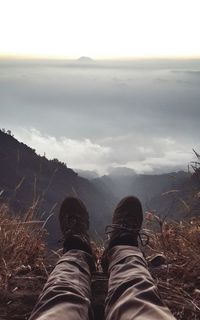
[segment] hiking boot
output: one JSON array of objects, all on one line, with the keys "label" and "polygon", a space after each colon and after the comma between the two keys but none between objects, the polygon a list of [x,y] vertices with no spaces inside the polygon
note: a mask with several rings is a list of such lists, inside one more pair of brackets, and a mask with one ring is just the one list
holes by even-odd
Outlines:
[{"label": "hiking boot", "polygon": [[138,246],[138,238],[141,228],[143,220],[143,214],[141,202],[140,203],[139,199],[133,196],[129,196],[122,199],[117,206],[113,214],[112,225],[106,226],[106,233],[110,235],[105,251],[102,258],[102,265],[103,271],[107,271],[108,265],[108,256],[109,250],[115,246],[120,245]]},{"label": "hiking boot", "polygon": [[86,207],[80,199],[72,197],[67,197],[63,202],[60,209],[59,215],[60,227],[64,237],[63,253],[64,253],[72,249],[77,249],[82,250],[92,255],[92,250],[91,246],[88,232],[89,228],[89,216]]}]

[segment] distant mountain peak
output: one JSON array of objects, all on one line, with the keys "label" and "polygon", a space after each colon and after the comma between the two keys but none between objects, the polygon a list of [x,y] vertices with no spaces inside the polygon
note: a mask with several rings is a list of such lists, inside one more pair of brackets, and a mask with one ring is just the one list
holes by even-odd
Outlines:
[{"label": "distant mountain peak", "polygon": [[85,56],[81,56],[78,60],[79,62],[84,63],[88,63],[93,62],[93,59],[89,57]]}]

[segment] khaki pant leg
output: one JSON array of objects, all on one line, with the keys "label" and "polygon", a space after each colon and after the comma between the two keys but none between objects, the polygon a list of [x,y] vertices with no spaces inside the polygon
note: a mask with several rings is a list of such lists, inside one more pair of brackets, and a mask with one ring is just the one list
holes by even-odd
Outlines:
[{"label": "khaki pant leg", "polygon": [[80,250],[70,250],[64,254],[55,267],[46,283],[37,303],[29,320],[70,320],[81,320],[92,319],[91,302],[90,303],[91,293],[90,279],[91,277],[89,266],[91,259],[90,255]]},{"label": "khaki pant leg", "polygon": [[175,319],[167,307],[162,302],[156,286],[147,268],[147,265],[142,253],[139,248],[131,246],[114,246],[109,253],[109,273],[108,294],[106,300],[106,305],[105,312],[106,320],[132,320],[130,319],[139,320],[171,320]]}]

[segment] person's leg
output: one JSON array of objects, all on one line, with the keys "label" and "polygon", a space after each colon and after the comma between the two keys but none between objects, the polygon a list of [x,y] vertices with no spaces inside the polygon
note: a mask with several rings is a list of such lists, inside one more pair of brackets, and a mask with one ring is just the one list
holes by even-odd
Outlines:
[{"label": "person's leg", "polygon": [[127,197],[120,202],[115,211],[113,217],[112,234],[104,258],[108,267],[109,279],[108,288],[108,292],[106,300],[105,315],[106,320],[125,320],[129,319],[140,320],[153,320],[157,319],[170,320],[175,319],[167,307],[162,302],[157,288],[147,268],[147,265],[142,253],[138,247],[137,237],[142,224],[142,220],[143,218],[141,205],[138,199],[134,197]]},{"label": "person's leg", "polygon": [[139,320],[145,319],[152,320],[158,319],[169,320],[175,319],[174,318],[169,310],[163,303],[161,299],[157,288],[147,268],[147,265],[142,253],[137,247],[122,245],[113,247],[110,251],[109,262],[109,279],[108,290],[105,313],[107,320],[115,319],[122,320],[132,319]]},{"label": "person's leg", "polygon": [[88,254],[81,250],[70,250],[63,255],[52,272],[47,282],[32,314],[30,320],[36,319],[40,320],[53,319],[59,320],[70,319],[76,320],[83,319],[89,319],[89,314],[91,314],[90,300],[91,296],[90,281],[90,271],[88,263],[91,258]]},{"label": "person's leg", "polygon": [[91,280],[91,272],[94,268],[94,261],[88,235],[89,222],[87,210],[81,201],[75,198],[67,198],[62,204],[60,212],[60,225],[65,239],[63,248],[64,254],[55,267],[50,276],[29,319],[30,320],[62,320],[66,319],[73,320],[81,320],[92,319],[91,300],[91,288],[90,284]]}]

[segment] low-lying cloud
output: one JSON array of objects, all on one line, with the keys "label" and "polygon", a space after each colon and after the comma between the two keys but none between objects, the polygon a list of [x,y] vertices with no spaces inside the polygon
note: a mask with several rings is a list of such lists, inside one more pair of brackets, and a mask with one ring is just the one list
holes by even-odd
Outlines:
[{"label": "low-lying cloud", "polygon": [[102,146],[98,144],[91,142],[90,139],[77,140],[64,137],[57,138],[49,135],[41,134],[38,130],[34,129],[28,130],[22,129],[17,132],[16,136],[19,140],[24,142],[30,146],[35,149],[38,154],[43,155],[50,159],[58,159],[62,162],[66,163],[68,167],[78,168],[86,170],[93,170],[97,168],[105,167],[110,150],[109,146]]},{"label": "low-lying cloud", "polygon": [[[192,152],[188,145],[181,146],[170,138],[163,138],[149,137],[149,139],[140,136],[139,138],[131,136],[127,137],[109,138],[98,144],[93,142],[89,139],[79,140],[62,137],[58,138],[40,133],[38,130],[34,129],[28,130],[22,129],[17,132],[16,137],[30,146],[35,149],[38,154],[43,155],[50,159],[56,158],[67,164],[67,166],[75,169],[90,170],[96,170],[100,175],[112,171],[111,168],[127,167],[132,169],[137,173],[159,173],[182,169],[186,169],[188,164],[192,159]],[[116,144],[116,140],[121,143]]]}]

